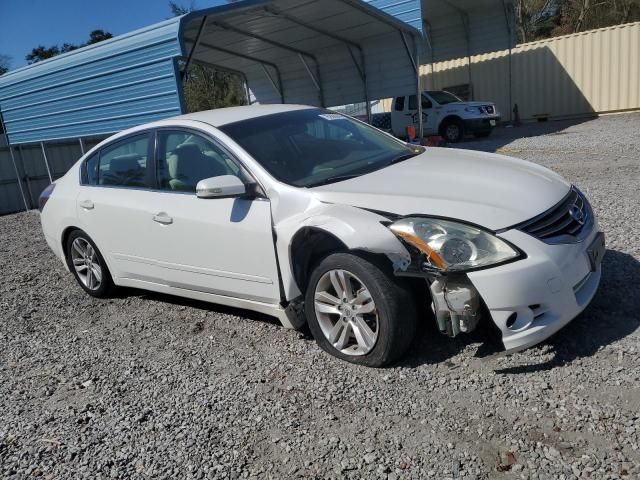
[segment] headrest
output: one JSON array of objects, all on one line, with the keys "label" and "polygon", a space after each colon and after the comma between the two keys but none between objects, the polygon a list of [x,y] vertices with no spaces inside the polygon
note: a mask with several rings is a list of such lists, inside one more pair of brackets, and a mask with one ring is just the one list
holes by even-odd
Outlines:
[{"label": "headrest", "polygon": [[191,143],[185,143],[176,147],[175,152],[181,159],[188,158],[192,158],[196,159],[200,158],[202,154],[199,146],[195,144]]},{"label": "headrest", "polygon": [[139,163],[142,158],[142,156],[138,154],[125,154],[127,155],[122,155],[112,158],[110,163],[109,170],[115,173],[122,173],[127,172],[133,170],[139,170],[142,168]]}]

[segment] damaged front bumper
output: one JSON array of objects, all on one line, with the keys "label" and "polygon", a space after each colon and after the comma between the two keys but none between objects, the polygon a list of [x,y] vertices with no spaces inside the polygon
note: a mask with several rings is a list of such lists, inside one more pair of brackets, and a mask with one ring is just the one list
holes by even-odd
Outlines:
[{"label": "damaged front bumper", "polygon": [[515,229],[500,235],[527,253],[527,258],[508,264],[484,270],[468,273],[468,277],[481,296],[495,325],[500,329],[506,352],[515,352],[537,344],[554,334],[583,311],[594,297],[601,279],[601,257],[594,262],[589,253],[590,247],[596,241],[603,241],[596,223],[590,234],[581,242],[568,244],[549,245]]},{"label": "damaged front bumper", "polygon": [[596,222],[589,235],[580,242],[567,244],[550,245],[516,229],[505,232],[499,235],[526,253],[526,258],[502,265],[455,275],[430,276],[425,272],[429,282],[434,311],[439,330],[450,337],[472,331],[478,324],[482,316],[487,314],[500,331],[506,353],[512,353],[537,344],[554,334],[584,310],[596,293],[601,277],[601,256],[595,261],[590,256],[591,246],[596,242],[602,242],[603,238]]}]

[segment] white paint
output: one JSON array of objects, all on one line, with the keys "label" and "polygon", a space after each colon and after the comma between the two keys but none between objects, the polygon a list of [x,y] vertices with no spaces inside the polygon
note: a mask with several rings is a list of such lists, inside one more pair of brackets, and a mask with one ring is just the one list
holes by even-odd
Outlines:
[{"label": "white paint", "polygon": [[[570,185],[556,174],[541,166],[503,156],[462,150],[430,148],[417,157],[356,178],[316,188],[296,188],[277,181],[231,139],[211,125],[306,107],[274,105],[218,110],[163,121],[122,132],[107,141],[152,127],[164,126],[197,128],[216,138],[234,153],[265,193],[265,198],[246,199],[230,198],[200,199],[195,194],[96,186],[80,186],[79,171],[82,159],[59,181],[41,216],[46,240],[57,256],[64,260],[62,237],[67,226],[81,228],[93,239],[104,256],[115,283],[240,307],[274,315],[286,326],[291,327],[280,300],[293,300],[301,293],[294,279],[290,248],[292,239],[302,228],[313,227],[334,235],[348,247],[386,255],[396,271],[406,269],[411,257],[401,242],[383,223],[384,213],[433,215],[470,222],[491,230],[504,229],[547,210],[566,195]],[[547,245],[519,231],[508,230],[498,234],[526,253],[527,259],[467,274],[491,312],[509,350],[518,349],[538,343],[562,327],[584,309],[598,288],[600,270],[592,274],[575,295],[572,289],[588,274],[586,247],[598,230],[597,221],[592,233],[584,242],[570,245]],[[519,312],[529,324],[518,331],[509,330],[504,323],[512,312]],[[541,320],[534,320],[529,305],[540,304],[546,313]]]}]

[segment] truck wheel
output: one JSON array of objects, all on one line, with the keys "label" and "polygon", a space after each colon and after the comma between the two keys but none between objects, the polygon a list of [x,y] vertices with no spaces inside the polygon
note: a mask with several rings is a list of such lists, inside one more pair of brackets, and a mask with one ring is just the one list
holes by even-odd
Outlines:
[{"label": "truck wheel", "polygon": [[374,264],[358,256],[347,253],[336,253],[328,256],[313,270],[305,296],[305,310],[310,330],[319,346],[328,353],[352,363],[375,367],[387,365],[400,357],[407,349],[413,339],[416,326],[415,301],[409,290],[400,285],[397,281]]},{"label": "truck wheel", "polygon": [[456,119],[452,119],[444,122],[441,128],[442,134],[446,141],[450,143],[456,143],[460,142],[463,138],[464,134],[464,127],[461,121]]}]

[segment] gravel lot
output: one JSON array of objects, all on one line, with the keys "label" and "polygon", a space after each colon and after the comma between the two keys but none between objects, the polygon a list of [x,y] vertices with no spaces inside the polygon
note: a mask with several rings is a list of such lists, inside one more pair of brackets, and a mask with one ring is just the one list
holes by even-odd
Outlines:
[{"label": "gravel lot", "polygon": [[498,131],[488,140],[465,142],[462,147],[502,152],[544,164],[566,176],[589,195],[606,233],[608,246],[602,285],[592,305],[575,321],[543,345],[508,357],[483,359],[475,356],[482,347],[482,335],[449,340],[424,326],[405,362],[393,368],[378,370],[352,366],[323,354],[311,340],[280,327],[267,316],[133,290],[121,291],[118,297],[104,302],[87,297],[51,253],[42,238],[37,212],[0,217],[0,478],[262,478],[591,479],[640,478],[640,211],[639,192],[640,113],[579,122],[554,122]]}]

